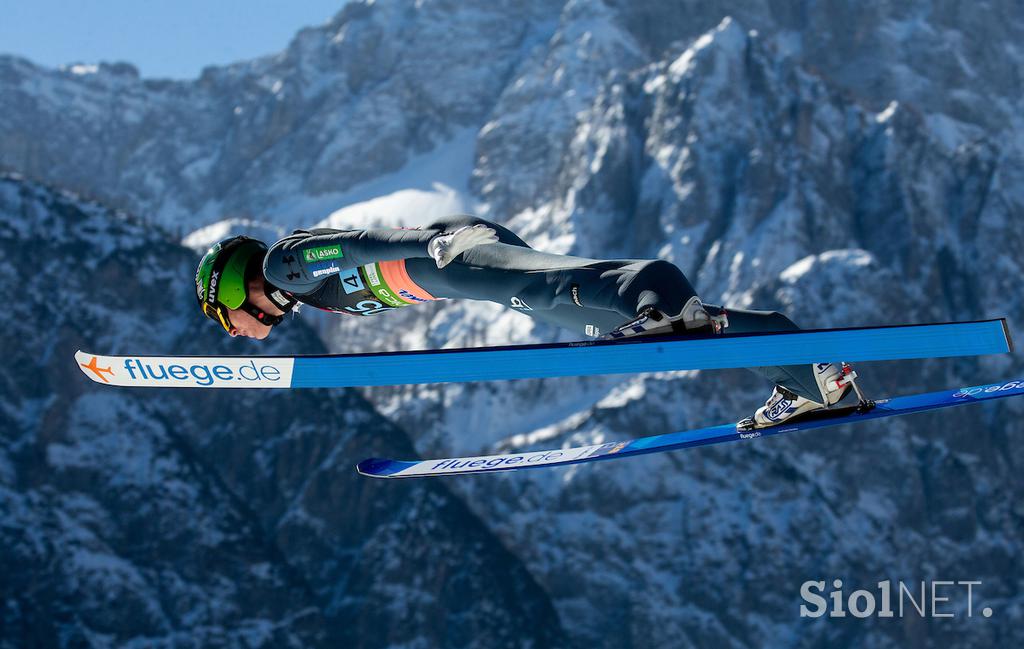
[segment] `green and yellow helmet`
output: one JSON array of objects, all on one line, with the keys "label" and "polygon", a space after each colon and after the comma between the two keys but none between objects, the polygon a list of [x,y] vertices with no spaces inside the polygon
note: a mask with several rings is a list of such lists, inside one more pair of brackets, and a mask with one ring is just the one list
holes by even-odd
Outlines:
[{"label": "green and yellow helmet", "polygon": [[220,324],[229,333],[232,327],[229,317],[229,309],[244,309],[266,325],[279,324],[281,317],[268,315],[248,301],[247,282],[261,265],[268,247],[262,242],[246,236],[235,236],[221,241],[210,248],[200,261],[195,277],[196,293],[200,308],[204,314]]}]

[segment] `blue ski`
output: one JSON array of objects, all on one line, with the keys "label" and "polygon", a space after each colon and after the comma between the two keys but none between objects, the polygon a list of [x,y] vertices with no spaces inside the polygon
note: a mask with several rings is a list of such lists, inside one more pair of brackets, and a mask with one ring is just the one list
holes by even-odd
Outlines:
[{"label": "blue ski", "polygon": [[777,427],[742,431],[733,423],[688,431],[676,432],[610,443],[572,448],[496,455],[416,461],[405,461],[375,458],[364,460],[357,465],[358,472],[367,476],[381,478],[406,478],[492,472],[558,466],[620,458],[798,431],[908,414],[1014,396],[1024,395],[1024,378],[1000,383],[899,397],[875,402],[874,407],[863,411],[857,407],[841,408],[823,413],[819,417]]},{"label": "blue ski", "polygon": [[75,356],[83,372],[94,381],[112,385],[160,387],[248,388],[345,387],[500,380],[661,371],[756,367],[838,361],[852,362],[945,357],[1003,353],[1013,349],[1005,319],[981,321],[708,336],[665,336],[514,346],[289,357],[258,356],[206,357],[154,356],[98,356],[79,351]]}]

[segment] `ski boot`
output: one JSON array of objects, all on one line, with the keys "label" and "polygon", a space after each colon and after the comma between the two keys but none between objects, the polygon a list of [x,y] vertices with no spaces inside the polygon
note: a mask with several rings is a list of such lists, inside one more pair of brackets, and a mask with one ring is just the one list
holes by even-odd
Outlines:
[{"label": "ski boot", "polygon": [[677,316],[669,316],[654,307],[647,307],[634,319],[620,326],[602,337],[605,340],[614,340],[637,336],[659,335],[685,333],[695,334],[699,333],[720,334],[728,325],[728,318],[725,308],[704,304],[694,295]]},{"label": "ski boot", "polygon": [[[772,394],[763,406],[756,411],[752,417],[746,418],[737,423],[737,430],[748,430],[771,427],[800,420],[835,417],[850,414],[851,410],[865,412],[875,406],[873,402],[866,399],[855,382],[857,374],[849,364],[820,363],[814,365],[814,374],[822,399],[821,403],[796,394],[782,386],[776,385]],[[832,408],[848,395],[852,389],[860,400],[856,406],[845,408]]]}]

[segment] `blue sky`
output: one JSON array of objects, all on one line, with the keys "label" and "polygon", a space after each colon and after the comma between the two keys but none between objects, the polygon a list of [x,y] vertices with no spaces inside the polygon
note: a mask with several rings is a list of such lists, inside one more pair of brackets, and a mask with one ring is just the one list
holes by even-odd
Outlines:
[{"label": "blue sky", "polygon": [[127,61],[137,66],[144,77],[196,78],[205,65],[229,63],[281,51],[300,28],[324,23],[344,6],[345,0],[119,0],[15,0],[0,4],[0,53],[19,55],[49,67],[76,62]]}]

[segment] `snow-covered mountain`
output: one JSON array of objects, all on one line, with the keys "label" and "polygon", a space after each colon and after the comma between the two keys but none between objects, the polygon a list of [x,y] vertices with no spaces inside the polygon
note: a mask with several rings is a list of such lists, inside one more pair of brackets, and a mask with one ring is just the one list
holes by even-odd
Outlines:
[{"label": "snow-covered mountain", "polygon": [[[473,211],[510,226],[537,248],[596,257],[664,257],[680,265],[706,300],[741,307],[782,309],[805,326],[831,326],[1007,316],[1024,323],[1019,250],[1024,249],[1023,13],[1015,0],[978,3],[700,2],[350,2],[327,26],[302,31],[281,55],[207,71],[195,82],[146,81],[122,64],[47,70],[20,59],[0,58],[0,163],[133,212],[200,247],[230,231],[275,232],[320,222],[339,227],[414,225],[449,211]],[[580,468],[444,482],[540,588],[511,597],[541,618],[550,602],[575,647],[964,646],[1021,644],[1021,519],[1021,404],[1005,403],[975,410]],[[757,406],[770,389],[741,371],[371,390],[364,393],[426,455],[579,444],[729,421]],[[368,323],[303,316],[332,351],[575,339],[490,304],[442,303],[408,309]],[[979,594],[997,612],[991,620],[802,620],[798,615],[800,582],[830,577],[865,586],[884,579],[980,579]],[[234,449],[254,431],[209,419],[195,429],[252,491],[238,490],[239,503],[263,506],[253,466],[321,467],[336,477],[336,490],[309,490],[305,507],[315,510],[367,489],[404,503],[413,487],[369,485],[343,476],[370,443],[362,440],[328,454],[322,440],[278,448],[276,430]],[[1024,363],[1008,357],[863,366],[864,385],[877,396],[1020,376]],[[173,326],[145,327],[125,303],[109,305],[137,328],[99,322],[91,331],[99,346],[144,351],[229,350],[189,310]],[[382,581],[348,582],[333,571],[317,583],[340,598],[387,587]],[[319,344],[309,333],[272,336],[291,350],[314,351]],[[281,430],[288,413],[306,412],[314,400],[280,404]],[[325,425],[307,425],[304,434],[333,440]],[[352,532],[349,538],[376,549],[378,538]],[[332,392],[321,408],[345,412]],[[177,406],[147,399],[147,408],[165,412]],[[408,638],[427,623],[408,617]],[[41,421],[40,409],[25,408],[25,421]],[[189,262],[180,250],[181,292]],[[147,338],[117,338],[143,327]]]}]

